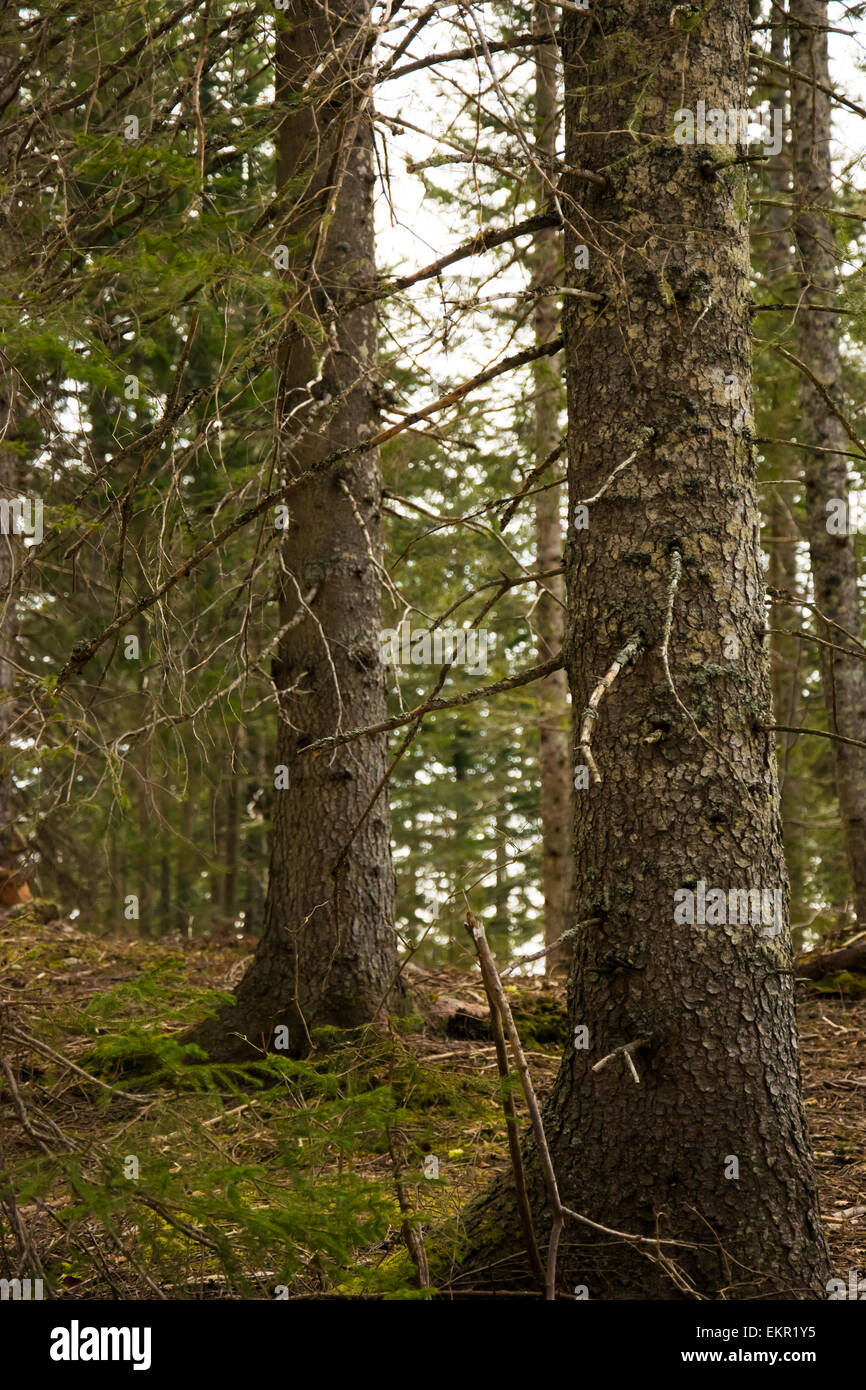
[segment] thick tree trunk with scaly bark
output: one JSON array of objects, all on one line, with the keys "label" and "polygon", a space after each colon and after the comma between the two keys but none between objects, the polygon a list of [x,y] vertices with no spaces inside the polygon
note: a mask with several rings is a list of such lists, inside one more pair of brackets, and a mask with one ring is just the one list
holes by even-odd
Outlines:
[{"label": "thick tree trunk with scaly bark", "polygon": [[[585,17],[565,16],[566,163],[605,175],[603,188],[565,176],[566,266],[578,242],[589,246],[589,271],[575,273],[573,285],[606,295],[603,305],[569,296],[564,307],[572,501],[594,495],[622,461],[634,454],[577,530],[573,511],[566,549],[568,607],[565,650],[575,716],[632,637],[639,652],[608,687],[592,725],[592,751],[601,780],[577,795],[575,855],[578,920],[588,923],[576,943],[569,1004],[572,1035],[544,1118],[563,1203],[621,1233],[687,1242],[655,1253],[569,1222],[559,1256],[559,1288],[599,1299],[822,1297],[828,1270],[800,1092],[787,902],[770,713],[751,407],[750,309],[746,174],[730,147],[674,140],[677,109],[746,109],[749,12],[744,0],[672,17],[668,0],[621,0]],[[510,1180],[502,1180],[468,1214],[464,1277],[477,1268],[479,1285],[510,1279],[528,1286]],[[551,1227],[537,1157],[528,1145],[528,1184],[542,1240]],[[775,912],[760,918],[741,892],[766,890]],[[710,925],[702,922],[701,899],[715,887]],[[640,1081],[635,1082],[621,1049],[628,1046]]]},{"label": "thick tree trunk with scaly bark", "polygon": [[[833,196],[830,154],[831,100],[824,90],[794,77],[791,90],[795,206],[794,231],[800,285],[797,344],[798,357],[823,389],[803,374],[800,385],[803,443],[836,453],[809,452],[805,455],[806,503],[815,601],[825,617],[860,639],[862,631],[854,534],[834,528],[836,503],[848,518],[849,484],[845,450],[851,447],[844,425],[828,404],[827,397],[841,409],[844,405],[838,319],[833,313],[810,311],[809,305],[834,306],[838,294],[834,235],[828,219],[820,209],[831,205]],[[837,795],[858,924],[866,927],[866,750],[834,742],[833,749]],[[866,740],[866,663],[822,647],[823,691],[829,729],[850,738]],[[789,15],[791,70],[829,86],[825,0],[790,0]],[[823,635],[838,646],[847,645],[839,630],[827,627]]]},{"label": "thick tree trunk with scaly bark", "polygon": [[[289,525],[281,549],[280,621],[285,630],[274,671],[280,694],[270,873],[263,934],[253,963],[237,990],[237,1006],[196,1036],[212,1055],[245,1054],[251,1046],[300,1053],[309,1047],[313,1030],[323,1025],[351,1027],[368,1022],[393,999],[397,963],[387,795],[376,795],[387,764],[384,737],[356,742],[324,755],[304,756],[303,747],[320,737],[377,722],[385,716],[384,669],[379,659],[381,478],[377,451],[370,450],[291,493]],[[370,437],[376,430],[376,319],[371,306],[329,322],[329,311],[348,291],[374,283],[373,146],[369,101],[369,3],[352,0],[328,7],[308,0],[292,5],[277,35],[277,99],[286,112],[278,136],[278,183],[287,212],[276,239],[292,250],[288,287],[303,290],[299,310],[322,326],[319,340],[289,329],[280,362],[279,464],[289,480],[331,452]]]}]

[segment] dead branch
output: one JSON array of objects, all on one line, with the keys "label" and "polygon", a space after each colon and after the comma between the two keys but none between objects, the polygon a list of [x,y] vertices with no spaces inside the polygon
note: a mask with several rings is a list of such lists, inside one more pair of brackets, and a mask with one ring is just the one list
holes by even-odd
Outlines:
[{"label": "dead branch", "polygon": [[600,784],[602,779],[591,750],[592,725],[598,718],[598,707],[604,695],[610,688],[620,671],[637,656],[641,648],[641,643],[638,635],[632,635],[617,655],[608,671],[600,680],[590,696],[587,706],[582,712],[578,748],[585,760],[595,784]]},{"label": "dead branch", "polygon": [[632,1051],[645,1044],[649,1039],[641,1038],[634,1041],[620,1045],[593,1065],[591,1069],[594,1073],[600,1072],[611,1060],[620,1055],[624,1057],[636,1084],[640,1083],[640,1079],[631,1055]]},{"label": "dead branch", "polygon": [[317,740],[298,750],[304,754],[347,743],[362,737],[394,730],[420,720],[428,714],[451,708],[457,708],[525,685],[541,679],[562,667],[562,659],[560,655],[546,662],[513,676],[467,693],[452,697],[430,699],[404,715],[395,716],[374,725]]},{"label": "dead branch", "polygon": [[506,1120],[506,1131],[515,1185],[518,1209],[525,1245],[531,1268],[542,1290],[546,1290],[546,1275],[538,1249],[526,1187],[525,1174],[517,1126],[518,1122],[510,1082],[510,1070],[501,1014],[498,1002],[489,949],[485,952],[474,929],[477,920],[467,911],[465,926],[475,945],[488,1002],[498,1070],[500,1075],[502,1104]]},{"label": "dead branch", "polygon": [[798,957],[795,963],[795,977],[812,980],[820,980],[826,976],[845,971],[866,973],[866,940],[859,940],[833,951],[817,951]]},{"label": "dead branch", "polygon": [[545,1299],[551,1302],[555,1297],[556,1259],[563,1220],[563,1208],[559,1197],[558,1186],[528,1065],[505,992],[498,975],[482,923],[467,909],[465,924],[475,943],[479,958],[484,960],[485,987],[489,979],[493,999],[508,1037],[512,1053],[520,1078],[537,1146],[544,1183],[551,1209],[553,1221],[548,1248],[548,1257],[545,1284]]},{"label": "dead branch", "polygon": [[807,377],[834,415],[842,425],[848,436],[857,447],[860,457],[866,458],[866,444],[860,437],[846,415],[840,408],[826,387],[806,364],[779,344],[773,344],[773,349],[786,360],[797,367],[799,371]]},{"label": "dead branch", "polygon": [[386,1130],[398,1203],[403,1218],[402,1229],[403,1239],[416,1270],[419,1288],[431,1288],[429,1264],[420,1228],[412,1224],[414,1212],[406,1192],[403,1176],[406,1161],[405,1147],[401,1139],[396,1135],[389,1125]]},{"label": "dead branch", "polygon": [[812,729],[800,726],[791,726],[772,723],[760,725],[762,729],[773,732],[788,732],[796,734],[803,734],[825,738],[855,747],[866,748],[866,741],[846,737],[834,732]]},{"label": "dead branch", "polygon": [[382,298],[404,291],[421,281],[439,276],[447,267],[460,261],[483,253],[525,235],[530,235],[543,228],[560,226],[560,217],[554,210],[548,213],[540,214],[507,228],[493,228],[481,232],[458,248],[415,272],[391,281],[346,302],[341,308],[341,314],[352,312]]}]

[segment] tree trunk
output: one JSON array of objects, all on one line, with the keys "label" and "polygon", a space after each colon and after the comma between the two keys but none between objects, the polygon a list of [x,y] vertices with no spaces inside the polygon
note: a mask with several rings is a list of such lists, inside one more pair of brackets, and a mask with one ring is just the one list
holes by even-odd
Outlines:
[{"label": "tree trunk", "polygon": [[221,818],[223,806],[223,784],[218,783],[210,791],[210,829],[211,839],[209,881],[209,890],[210,918],[212,926],[217,924],[220,920],[223,883],[223,874],[221,862],[221,849],[222,845]]},{"label": "tree trunk", "polygon": [[263,801],[266,772],[264,765],[262,741],[257,732],[252,734],[252,743],[249,756],[249,774],[246,786],[246,809],[248,829],[244,838],[245,850],[245,903],[242,930],[245,935],[258,935],[264,896],[262,890],[260,870],[261,819],[264,813]]},{"label": "tree trunk", "polygon": [[[386,768],[386,739],[377,736],[312,758],[301,751],[316,738],[379,721],[385,714],[384,671],[379,659],[381,518],[381,476],[377,451],[370,450],[290,494],[290,521],[281,550],[280,622],[290,626],[280,645],[274,676],[280,693],[276,765],[288,770],[288,787],[275,789],[270,872],[263,934],[253,963],[237,990],[237,1005],[197,1037],[213,1055],[244,1054],[250,1048],[232,1035],[239,1032],[255,1046],[305,1052],[317,1026],[353,1027],[371,1021],[394,992],[397,963],[387,795],[376,793]],[[290,326],[280,355],[279,462],[288,480],[330,452],[368,438],[376,429],[376,317],[371,306],[323,323],[345,292],[374,283],[373,142],[369,108],[369,2],[344,0],[326,10],[313,3],[296,3],[277,22],[277,101],[285,112],[278,136],[278,184],[282,205],[293,204],[279,227],[279,241],[293,248],[287,294],[303,289],[300,312],[324,325],[317,341]],[[315,69],[315,105],[294,98]]]},{"label": "tree trunk", "polygon": [[153,913],[153,809],[149,784],[149,758],[146,744],[140,754],[141,767],[140,774],[136,779],[135,796],[138,824],[138,843],[135,858],[140,917],[139,922],[139,935],[145,938],[155,936]]},{"label": "tree trunk", "polygon": [[[734,0],[673,21],[668,0],[621,0],[598,15],[564,17],[566,165],[604,174],[604,187],[565,176],[566,266],[573,266],[575,242],[589,245],[589,270],[575,273],[573,285],[606,295],[603,305],[569,296],[563,310],[569,407],[570,501],[593,496],[621,462],[638,452],[589,511],[588,528],[568,530],[565,651],[576,725],[601,677],[635,636],[639,655],[614,678],[589,726],[601,782],[576,793],[575,854],[578,920],[589,923],[577,940],[569,990],[571,1035],[546,1113],[546,1128],[563,1201],[571,1209],[621,1232],[689,1241],[700,1248],[668,1247],[676,1277],[647,1243],[640,1249],[569,1221],[558,1260],[560,1288],[585,1287],[591,1299],[821,1297],[828,1270],[800,1092],[787,897],[772,737],[762,730],[770,709],[751,415],[750,306],[746,174],[729,148],[674,141],[677,108],[746,109],[749,20],[747,0]],[[464,1272],[483,1267],[479,1283],[514,1277],[521,1260],[512,1184],[505,1179],[472,1210]],[[777,892],[782,928],[738,919],[743,906],[728,892],[756,888]],[[725,925],[688,925],[686,890],[700,894],[700,886],[724,889]],[[541,1235],[550,1225],[534,1147],[528,1146],[528,1182]],[[631,1044],[638,1085],[621,1053],[595,1072],[592,1065]],[[668,662],[679,699],[670,690],[664,659],[667,614],[673,615]]]},{"label": "tree trunk", "polygon": [[[849,487],[846,452],[851,447],[844,426],[827,402],[827,396],[841,409],[844,404],[838,321],[832,313],[810,312],[809,305],[835,305],[838,296],[834,236],[827,217],[818,208],[830,206],[833,198],[830,152],[831,98],[811,83],[792,79],[792,131],[796,212],[794,222],[801,310],[797,317],[797,349],[799,358],[823,387],[823,392],[803,374],[800,383],[802,443],[836,452],[805,454],[806,504],[815,601],[824,616],[859,639],[862,631],[857,585],[858,573],[854,534],[832,532],[830,503],[839,503],[848,517]],[[834,742],[833,751],[837,793],[858,925],[866,927],[866,751]],[[850,738],[866,740],[866,664],[840,652],[822,648],[822,683],[829,730]],[[791,68],[829,85],[825,0],[791,0],[789,11]],[[849,645],[838,630],[825,625],[824,637],[841,647]]]},{"label": "tree trunk", "polygon": [[[18,861],[14,821],[12,757],[8,731],[13,721],[13,696],[16,608],[14,596],[9,592],[0,601],[0,902],[9,905],[30,896]],[[5,355],[0,353],[0,498],[8,503],[18,496],[18,472],[16,451],[9,447],[16,437],[15,379]],[[16,93],[7,91],[9,75],[18,62],[17,40],[14,36],[16,10],[9,6],[0,18],[0,87],[4,104],[0,111],[5,122],[11,117],[10,104]],[[15,195],[0,191],[0,242],[7,265],[12,258],[15,239]],[[0,585],[7,586],[16,567],[16,547],[23,547],[23,540],[14,538],[11,508],[7,514],[8,525],[0,536]]]},{"label": "tree trunk", "polygon": [[227,808],[225,836],[225,867],[223,904],[227,925],[233,926],[237,911],[238,859],[239,820],[240,810],[240,771],[239,756],[242,740],[240,732],[236,731],[232,738],[230,753],[230,772],[226,786]]},{"label": "tree trunk", "polygon": [[[12,751],[8,732],[13,720],[13,685],[15,638],[15,599],[9,594],[0,601],[0,886],[4,901],[16,902],[20,877],[14,846],[15,842],[12,763]],[[12,376],[8,370],[0,373],[0,439],[11,440],[14,436],[14,392]],[[11,449],[0,447],[0,499],[13,500],[17,495],[17,458]],[[12,515],[10,510],[9,530],[0,535],[0,585],[7,586],[16,567],[16,545],[23,543],[15,539],[12,530]]]},{"label": "tree trunk", "polygon": [[[150,744],[144,741],[131,768],[135,788],[133,799],[137,809],[138,827],[138,843],[135,857],[140,911],[139,934],[143,939],[156,936],[154,920],[153,869],[153,832],[154,804],[150,776]],[[145,719],[149,695],[148,682],[144,669],[147,663],[148,639],[148,624],[142,615],[137,626],[141,659],[138,669],[138,690]]]},{"label": "tree trunk", "polygon": [[[566,675],[562,669],[539,681],[535,687],[538,704],[540,805],[542,837],[542,887],[545,904],[545,946],[550,947],[567,928],[570,904],[570,856],[571,784],[569,752],[569,716]],[[534,115],[536,151],[553,165],[558,121],[557,45],[544,43],[536,49]],[[560,440],[559,420],[561,364],[559,356],[540,360],[533,365],[535,448],[538,463],[549,456]],[[536,568],[543,573],[562,564],[562,538],[559,488],[538,492],[535,500]],[[561,575],[545,580],[535,610],[535,629],[540,663],[559,653],[564,629],[564,585]],[[555,284],[561,270],[560,234],[556,228],[545,228],[535,234],[532,283],[540,287]],[[554,295],[538,298],[533,309],[536,343],[548,342],[559,333],[559,305]],[[534,11],[536,31],[546,33],[554,32],[553,10],[544,0],[537,0]],[[548,974],[566,970],[571,952],[566,944],[544,957]],[[541,184],[538,201],[541,206],[550,200],[545,184]],[[550,482],[548,473],[539,482]]]},{"label": "tree trunk", "polygon": [[171,931],[171,862],[170,856],[171,844],[170,833],[167,828],[163,828],[160,837],[161,849],[159,865],[160,869],[160,913],[159,934],[166,935]]},{"label": "tree trunk", "polygon": [[[178,832],[174,839],[174,849],[176,861],[175,929],[185,937],[189,936],[193,923],[195,900],[195,889],[198,877],[199,861],[198,852],[192,843],[195,804],[194,783],[194,773],[191,767],[186,772],[186,785],[182,791],[177,820]],[[179,770],[179,778],[183,776],[183,769]]]},{"label": "tree trunk", "polygon": [[[797,545],[801,535],[792,507],[794,493],[790,486],[777,481],[801,476],[800,456],[797,450],[764,444],[764,456],[774,483],[770,485],[763,545],[770,559],[768,577],[772,588],[795,594],[800,586],[797,564]],[[770,201],[762,221],[767,246],[762,258],[763,284],[775,302],[789,302],[793,271],[790,241],[791,172],[789,147],[785,147],[767,163],[767,188]],[[795,727],[803,721],[801,639],[787,634],[802,627],[802,610],[776,602],[771,609],[770,657],[774,722]],[[775,735],[784,848],[790,881],[792,905],[802,904],[804,891],[804,857],[801,837],[796,822],[805,792],[791,765],[791,755],[798,735],[781,731]],[[769,363],[770,377],[763,402],[764,418],[774,423],[766,433],[784,436],[785,431],[776,424],[784,410],[790,387],[787,366],[777,357]],[[772,74],[765,84],[766,97],[772,109],[785,110],[787,95],[786,79]],[[786,63],[786,29],[781,22],[772,30],[770,56],[781,67]],[[764,338],[783,332],[791,316],[761,315],[761,328]]]}]

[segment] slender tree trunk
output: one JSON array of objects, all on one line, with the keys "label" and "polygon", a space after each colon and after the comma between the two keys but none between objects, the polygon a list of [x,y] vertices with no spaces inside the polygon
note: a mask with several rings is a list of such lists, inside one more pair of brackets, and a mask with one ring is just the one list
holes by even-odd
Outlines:
[{"label": "slender tree trunk", "polygon": [[[773,722],[791,727],[800,726],[803,716],[802,684],[805,677],[801,656],[801,640],[790,633],[802,626],[802,610],[777,602],[770,610],[772,627],[777,630],[770,634]],[[798,821],[804,802],[805,787],[791,764],[797,734],[779,733],[775,735],[780,789],[780,809],[784,847],[791,887],[791,901],[794,914],[803,903],[805,894],[803,837]],[[771,491],[767,513],[764,547],[770,557],[768,576],[771,587],[794,594],[800,586],[796,560],[799,530],[790,506],[790,490],[775,486]]]},{"label": "slender tree trunk", "polygon": [[159,865],[160,869],[160,917],[159,932],[154,934],[166,935],[171,929],[171,877],[170,838],[168,828],[163,828],[160,837],[161,848]]},{"label": "slender tree trunk", "polygon": [[[135,858],[138,886],[140,918],[139,923],[139,935],[145,938],[156,936],[154,928],[153,900],[153,798],[150,780],[150,745],[145,741],[138,752],[137,764],[132,770],[135,781],[134,803],[137,809],[138,825],[138,846]],[[144,672],[147,656],[148,625],[143,616],[137,627],[141,657],[138,672],[138,690],[145,719],[149,693],[147,679]]]},{"label": "slender tree trunk", "polygon": [[[542,835],[542,886],[545,903],[545,945],[550,947],[566,929],[569,917],[571,860],[570,848],[571,794],[569,719],[566,674],[560,669],[536,685],[538,705],[540,806]],[[553,166],[558,120],[557,45],[545,44],[536,48],[534,115],[536,151]],[[549,456],[560,441],[559,421],[561,365],[558,355],[533,364],[535,447],[538,462]],[[564,627],[564,585],[561,575],[545,581],[534,612],[539,661],[546,661],[560,651]],[[562,538],[559,489],[538,492],[535,502],[536,566],[543,573],[562,564]],[[538,287],[556,283],[561,270],[560,232],[548,227],[535,234],[533,280]],[[549,342],[559,331],[559,306],[555,296],[539,297],[533,309],[536,342]],[[553,33],[555,12],[544,0],[537,0],[534,10],[536,31]],[[552,973],[566,969],[572,952],[565,945],[545,956],[546,971]],[[540,205],[550,200],[545,184],[539,190]]]},{"label": "slender tree trunk", "polygon": [[146,745],[141,756],[141,777],[137,782],[135,798],[138,822],[138,850],[136,856],[140,918],[139,923],[139,935],[145,938],[154,936],[153,907],[153,841],[152,837],[153,809],[150,800],[148,777],[148,755]]},{"label": "slender tree trunk", "polygon": [[492,897],[496,911],[487,928],[489,939],[504,953],[510,953],[511,922],[508,911],[508,902],[510,885],[508,875],[508,846],[509,836],[507,811],[498,810],[494,816],[493,827],[495,850],[495,885]]},{"label": "slender tree trunk", "polygon": [[[5,903],[16,902],[23,879],[15,849],[12,760],[8,731],[13,719],[13,691],[16,624],[15,601],[10,592],[0,599],[0,898]],[[18,495],[17,455],[11,445],[16,437],[15,380],[4,353],[0,353],[0,499],[10,502]],[[0,15],[0,117],[7,122],[15,93],[7,90],[9,75],[18,62],[18,47],[14,32],[16,21],[16,8],[5,4]],[[14,224],[15,196],[2,189],[0,193],[0,248],[7,264],[12,259],[16,236]],[[24,544],[13,537],[11,510],[8,514],[8,530],[0,536],[0,585],[7,586],[16,567],[16,548]]]},{"label": "slender tree trunk", "polygon": [[214,925],[220,918],[223,883],[223,875],[220,860],[222,842],[221,825],[221,815],[223,802],[222,791],[224,784],[219,783],[211,789],[210,800],[211,861],[209,873],[209,901],[211,908],[211,920]]},{"label": "slender tree trunk", "polygon": [[[791,234],[791,178],[790,147],[785,147],[767,163],[767,186],[771,204],[765,210],[764,225],[766,248],[763,258],[764,283],[775,302],[789,302],[794,267],[790,248]],[[787,634],[802,627],[802,611],[778,602],[771,609],[771,675],[774,721],[787,726],[798,726],[803,718],[801,640]],[[796,552],[801,533],[792,509],[793,491],[789,484],[770,485],[763,545],[770,558],[768,577],[772,588],[794,593],[800,586]],[[783,841],[791,886],[792,913],[803,900],[804,886],[802,836],[796,823],[803,800],[803,787],[792,769],[791,756],[797,736],[783,731],[775,736],[779,778]],[[765,418],[775,422],[783,411],[790,387],[788,366],[777,358],[770,365],[770,381],[764,402]],[[801,463],[798,451],[765,444],[765,459],[776,480],[800,477]],[[786,80],[773,74],[767,84],[767,96],[771,109],[785,111],[787,95]],[[782,67],[786,62],[786,28],[781,22],[772,30],[770,59]],[[762,315],[762,337],[781,332],[790,323],[790,315],[781,316]],[[776,426],[767,432],[783,436],[784,430]]]},{"label": "slender tree trunk", "polygon": [[138,926],[129,926],[125,914],[127,896],[137,895],[137,885],[130,885],[126,879],[126,865],[122,860],[119,847],[119,832],[116,817],[110,815],[107,829],[105,853],[107,861],[107,875],[111,888],[111,915],[115,925],[120,917],[124,932],[136,931]]},{"label": "slender tree trunk", "polygon": [[[476,809],[470,775],[475,769],[475,738],[470,728],[458,718],[454,727],[451,748],[451,760],[455,779],[452,804],[454,877],[451,895],[451,902],[458,901],[460,892],[466,886],[467,872],[474,861],[475,846],[472,829]],[[461,960],[465,947],[458,919],[453,912],[448,912],[449,928],[447,962],[449,966],[454,966]]]},{"label": "slender tree trunk", "polygon": [[223,905],[228,926],[232,926],[237,912],[238,863],[238,848],[240,801],[240,771],[238,757],[241,741],[240,736],[236,734],[232,740],[230,755],[230,774],[226,786],[227,808],[225,840],[225,868]]},{"label": "slender tree trunk", "polygon": [[[794,227],[802,309],[797,317],[798,355],[824,389],[803,376],[800,383],[803,443],[839,452],[805,454],[806,504],[815,601],[825,617],[860,638],[862,630],[857,584],[858,572],[854,535],[831,533],[828,503],[843,504],[847,518],[849,483],[845,451],[851,447],[844,426],[827,403],[826,395],[841,409],[844,404],[838,321],[832,313],[810,312],[808,305],[834,305],[838,294],[834,237],[829,221],[819,209],[831,206],[833,195],[830,153],[831,101],[826,92],[808,82],[792,79],[792,130],[796,211]],[[837,793],[858,925],[866,927],[866,751],[835,742],[833,748]],[[823,690],[829,729],[851,738],[866,740],[866,664],[824,647],[822,659]],[[823,0],[790,0],[789,13],[791,68],[827,86],[829,82],[827,42],[827,7]],[[836,644],[846,646],[837,629],[826,628],[825,636]]]},{"label": "slender tree trunk", "polygon": [[[12,755],[8,731],[13,719],[13,695],[15,632],[15,602],[10,593],[0,600],[0,887],[10,902],[15,902],[15,890],[19,877],[14,847],[15,841],[13,800]],[[0,440],[11,440],[14,431],[13,414],[14,390],[10,372],[0,374]],[[13,500],[17,495],[17,461],[12,449],[0,447],[0,499]],[[8,585],[16,566],[16,541],[11,532],[11,511],[9,533],[0,534],[0,585]]]},{"label": "slender tree trunk", "polygon": [[175,928],[184,936],[188,935],[192,922],[195,899],[195,884],[199,863],[197,851],[191,843],[194,823],[195,800],[194,795],[194,774],[190,767],[187,776],[187,786],[182,798],[178,814],[178,831],[174,845],[176,861]]},{"label": "slender tree trunk", "polygon": [[[750,307],[746,174],[727,147],[674,142],[675,110],[747,108],[748,4],[735,0],[672,20],[669,0],[621,0],[583,18],[566,11],[563,52],[566,104],[566,164],[604,174],[604,187],[565,178],[566,264],[572,266],[575,242],[590,246],[589,267],[571,283],[606,295],[604,305],[570,297],[564,307],[572,502],[595,494],[620,462],[637,452],[590,511],[588,529],[571,529],[566,548],[568,608],[565,647],[574,710],[582,710],[605,672],[635,637],[639,655],[614,678],[589,726],[601,781],[576,794],[577,917],[588,924],[578,939],[570,982],[571,1038],[545,1116],[562,1201],[572,1210],[622,1232],[690,1241],[699,1248],[668,1247],[666,1269],[650,1245],[638,1248],[570,1221],[560,1253],[560,1287],[585,1286],[591,1299],[821,1297],[828,1271],[800,1093],[787,903],[772,736],[762,730],[770,711],[751,412]],[[516,1276],[499,1259],[520,1251],[511,1182],[503,1179],[469,1215],[465,1270],[484,1266],[478,1282]],[[740,919],[739,891],[759,888],[779,894],[781,926]],[[703,886],[722,889],[725,925],[701,925],[697,898]],[[537,1157],[529,1146],[528,1179],[541,1235],[550,1227]],[[595,1072],[593,1066],[628,1045],[639,1077],[637,1085],[621,1052]],[[724,388],[734,379],[738,408]]]},{"label": "slender tree trunk", "polygon": [[[291,494],[291,518],[281,550],[280,620],[287,630],[274,669],[280,695],[276,766],[287,770],[288,786],[275,789],[271,858],[263,934],[253,963],[237,990],[237,1006],[198,1036],[214,1056],[249,1050],[232,1035],[240,1032],[254,1045],[303,1052],[318,1026],[354,1027],[374,1019],[393,989],[397,965],[387,796],[376,793],[386,768],[386,743],[382,737],[348,745],[326,756],[304,757],[303,747],[320,736],[382,720],[385,712],[384,672],[378,655],[380,626],[381,476],[377,451],[370,451]],[[293,250],[287,293],[304,286],[303,313],[323,324],[318,341],[289,328],[280,360],[279,447],[281,469],[290,479],[330,452],[375,433],[376,319],[371,306],[326,323],[329,308],[350,290],[374,283],[373,144],[369,102],[369,0],[340,0],[330,7],[304,0],[277,20],[276,99],[285,113],[278,136],[278,188],[288,216],[281,221],[279,241]],[[315,70],[304,101],[295,100]]]},{"label": "slender tree trunk", "polygon": [[249,776],[246,786],[246,812],[249,824],[244,840],[245,896],[243,931],[246,935],[257,935],[260,929],[260,919],[263,903],[263,896],[260,877],[260,817],[263,813],[263,793],[265,773],[262,754],[262,739],[254,733],[249,756]]},{"label": "slender tree trunk", "polygon": [[[173,886],[172,863],[173,837],[171,826],[173,804],[168,791],[160,791],[159,796],[160,811],[159,852],[159,921],[153,936],[166,936],[176,928],[173,911]],[[165,787],[170,786],[172,774],[168,762],[163,762],[160,771],[161,775],[159,779]]]}]

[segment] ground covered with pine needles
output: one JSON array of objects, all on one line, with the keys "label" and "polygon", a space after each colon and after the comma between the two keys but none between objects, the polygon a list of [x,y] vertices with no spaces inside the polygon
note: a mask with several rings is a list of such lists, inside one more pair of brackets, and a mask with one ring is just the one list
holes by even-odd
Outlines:
[{"label": "ground covered with pine needles", "polygon": [[[314,1055],[301,1063],[272,1055],[245,1066],[210,1066],[180,1042],[184,1029],[223,999],[247,968],[251,945],[236,938],[147,941],[124,936],[98,937],[35,903],[0,920],[0,1276],[42,1277],[51,1296],[63,1299],[424,1297],[404,1238],[407,1221],[422,1237],[436,1288],[444,1290],[457,1263],[464,1207],[508,1163],[498,1077],[480,975],[454,969],[409,971],[418,1014],[361,1036],[322,1032]],[[834,1275],[864,1267],[866,1246],[866,998],[804,985],[799,1005],[805,1095]],[[565,1029],[565,991],[540,979],[507,975],[507,988],[537,1089],[542,1095],[555,1076]]]}]

